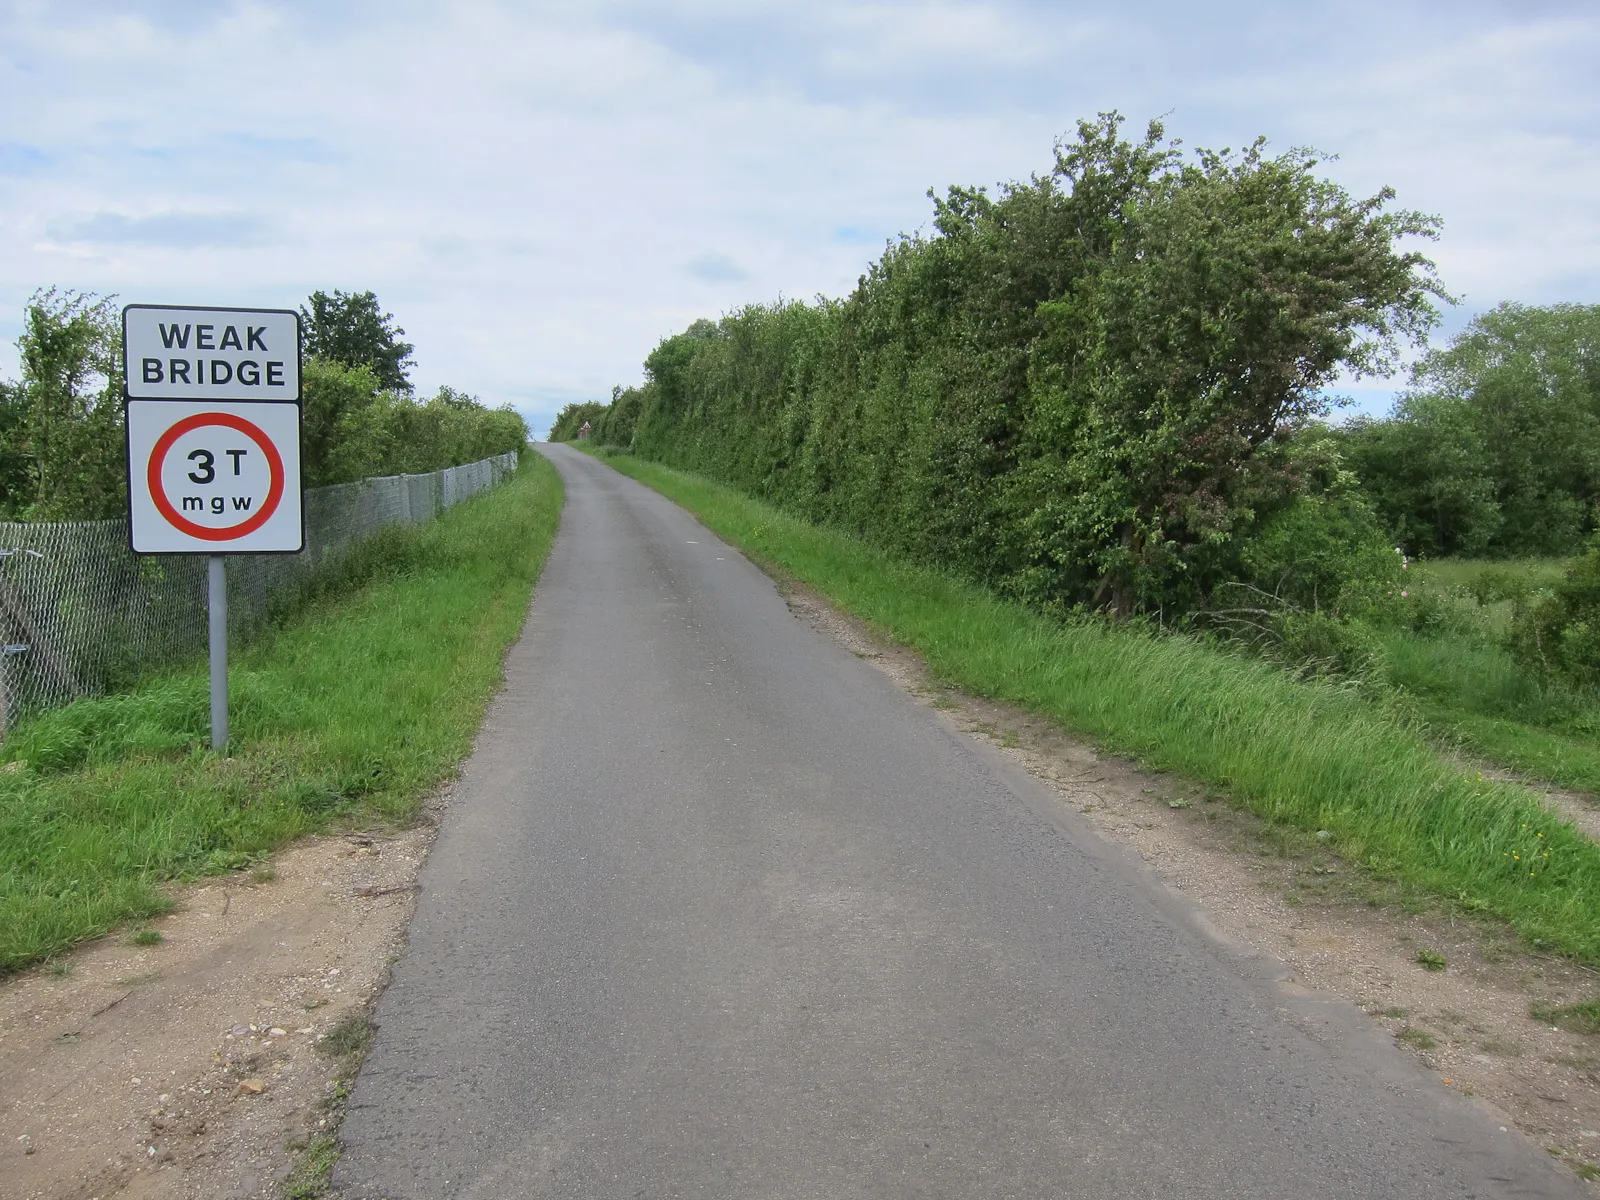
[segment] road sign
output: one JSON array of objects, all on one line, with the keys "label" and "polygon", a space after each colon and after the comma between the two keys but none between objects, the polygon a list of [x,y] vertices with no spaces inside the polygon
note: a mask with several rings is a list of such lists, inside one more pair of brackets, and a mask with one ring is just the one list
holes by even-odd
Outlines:
[{"label": "road sign", "polygon": [[124,376],[127,398],[236,400],[292,402],[300,399],[300,335],[298,314],[290,310],[256,310],[175,306],[129,305],[123,309]]},{"label": "road sign", "polygon": [[126,404],[131,546],[136,553],[295,553],[303,548],[303,513],[300,470],[300,409],[298,404],[240,403],[215,404],[195,401],[130,399]]},{"label": "road sign", "polygon": [[228,744],[227,595],[224,554],[299,552],[303,547],[303,501],[300,462],[300,331],[298,314],[292,311],[140,305],[123,308],[123,348],[130,544],[135,553],[207,554],[212,747],[223,752]]}]

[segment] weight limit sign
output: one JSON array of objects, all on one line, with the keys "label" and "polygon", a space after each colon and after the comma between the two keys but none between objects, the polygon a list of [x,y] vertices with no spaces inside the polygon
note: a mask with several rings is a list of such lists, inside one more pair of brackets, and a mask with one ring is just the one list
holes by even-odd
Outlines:
[{"label": "weight limit sign", "polygon": [[300,412],[297,404],[187,401],[130,399],[126,405],[130,499],[130,539],[134,552],[226,554],[298,552],[303,545],[300,463]]}]

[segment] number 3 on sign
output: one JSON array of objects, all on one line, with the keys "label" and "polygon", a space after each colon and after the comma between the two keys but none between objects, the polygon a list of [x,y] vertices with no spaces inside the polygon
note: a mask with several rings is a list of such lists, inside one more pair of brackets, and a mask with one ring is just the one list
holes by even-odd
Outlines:
[{"label": "number 3 on sign", "polygon": [[130,399],[127,413],[132,549],[142,553],[265,553],[299,551],[303,546],[298,404],[147,400]]}]

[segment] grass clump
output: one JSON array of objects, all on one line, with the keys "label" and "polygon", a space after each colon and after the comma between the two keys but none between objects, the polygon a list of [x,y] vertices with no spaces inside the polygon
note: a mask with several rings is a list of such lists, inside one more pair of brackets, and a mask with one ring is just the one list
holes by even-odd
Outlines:
[{"label": "grass clump", "polygon": [[144,929],[135,933],[131,939],[132,944],[143,947],[148,947],[161,944],[164,939],[162,934],[158,931],[153,929]]},{"label": "grass clump", "polygon": [[1447,968],[1448,962],[1445,955],[1435,950],[1427,948],[1420,948],[1415,955],[1415,961],[1426,970],[1430,972],[1442,972]]},{"label": "grass clump", "polygon": [[422,795],[452,771],[469,747],[555,532],[561,503],[560,480],[547,462],[531,454],[512,480],[420,527],[385,532],[341,578],[299,598],[292,615],[234,653],[230,682],[233,743],[227,758],[206,750],[208,706],[205,666],[149,683],[125,695],[86,700],[43,715],[17,730],[0,748],[0,763],[23,764],[0,772],[0,975],[42,959],[119,924],[167,909],[163,883],[258,865],[260,855],[345,815],[399,823],[413,818]]},{"label": "grass clump", "polygon": [[1563,1006],[1554,1006],[1543,1004],[1534,1005],[1529,1014],[1535,1019],[1549,1025],[1586,1035],[1600,1034],[1600,997],[1586,1002]]},{"label": "grass clump", "polygon": [[336,1061],[340,1076],[321,1106],[326,1115],[327,1132],[312,1138],[298,1149],[298,1155],[284,1183],[285,1200],[316,1200],[328,1194],[331,1186],[331,1173],[342,1152],[335,1133],[343,1119],[351,1084],[369,1048],[376,1029],[366,1009],[356,1009],[346,1014],[318,1039],[316,1045],[320,1052]]},{"label": "grass clump", "polygon": [[819,589],[834,602],[920,652],[943,683],[1031,709],[1157,769],[1172,770],[1225,790],[1267,821],[1328,834],[1326,845],[1375,873],[1505,920],[1529,939],[1585,960],[1600,961],[1600,848],[1550,813],[1524,788],[1482,778],[1443,759],[1413,722],[1335,683],[1294,681],[1278,667],[1190,639],[1124,626],[1049,618],[942,571],[905,562],[844,532],[812,525],[707,480],[637,459],[612,455],[606,461],[682,504],[728,541]]},{"label": "grass clump", "polygon": [[1419,1051],[1426,1052],[1435,1049],[1438,1041],[1429,1033],[1411,1026],[1406,1026],[1397,1031],[1395,1036],[1398,1041]]},{"label": "grass clump", "polygon": [[331,1170],[342,1154],[337,1140],[334,1136],[322,1135],[313,1138],[304,1146],[283,1184],[284,1200],[318,1200],[328,1194],[331,1184]]},{"label": "grass clump", "polygon": [[328,1030],[317,1042],[318,1049],[332,1058],[359,1061],[369,1046],[375,1028],[366,1010],[358,1010],[348,1014]]}]

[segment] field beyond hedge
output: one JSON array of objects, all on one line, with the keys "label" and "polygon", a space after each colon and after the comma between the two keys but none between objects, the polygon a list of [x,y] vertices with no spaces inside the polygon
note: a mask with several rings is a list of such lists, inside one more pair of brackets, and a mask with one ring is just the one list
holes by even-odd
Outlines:
[{"label": "field beyond hedge", "polygon": [[1521,662],[1507,645],[1518,604],[1534,604],[1562,579],[1573,560],[1554,558],[1515,560],[1474,560],[1455,558],[1414,563],[1409,571],[1409,602],[1419,607],[1411,627],[1380,628],[1383,683],[1405,697],[1425,724],[1467,754],[1508,768],[1524,777],[1600,796],[1600,695]]}]

